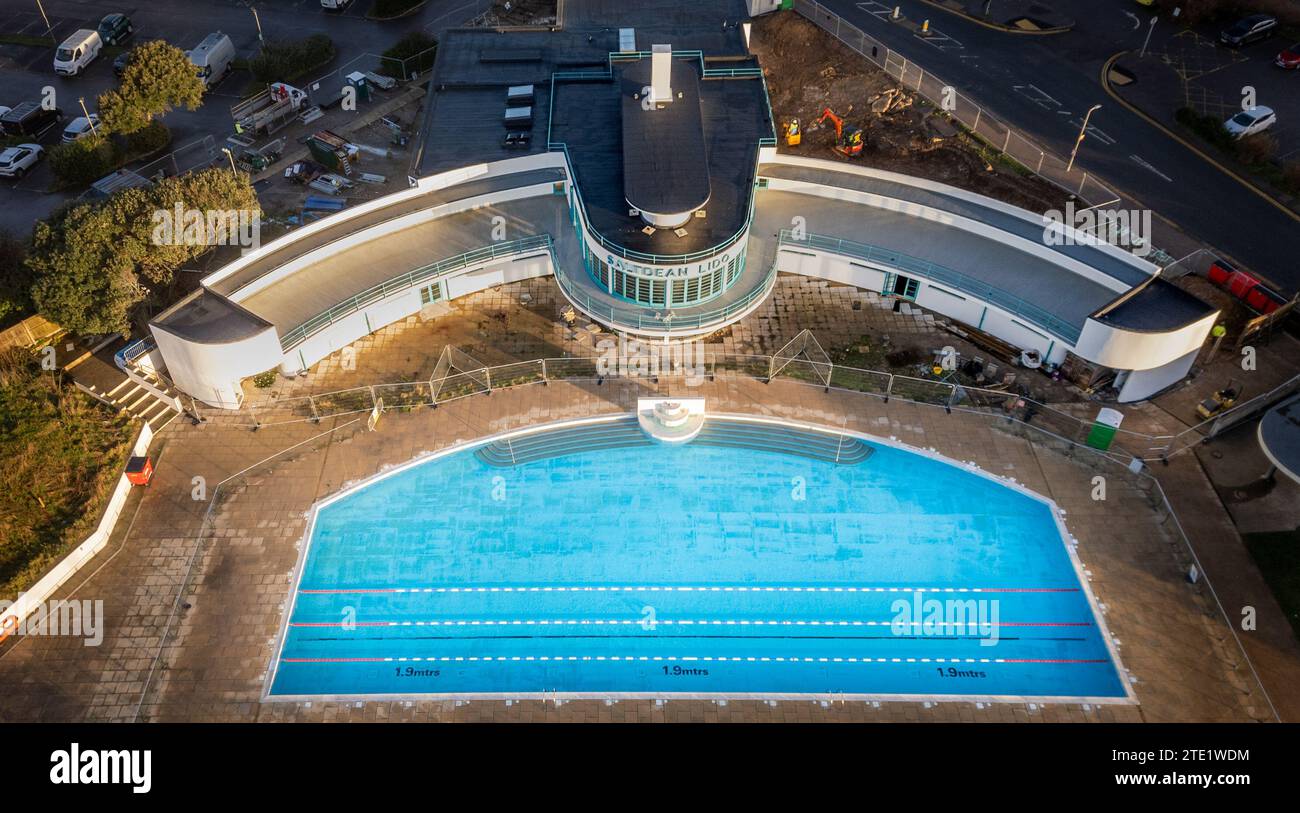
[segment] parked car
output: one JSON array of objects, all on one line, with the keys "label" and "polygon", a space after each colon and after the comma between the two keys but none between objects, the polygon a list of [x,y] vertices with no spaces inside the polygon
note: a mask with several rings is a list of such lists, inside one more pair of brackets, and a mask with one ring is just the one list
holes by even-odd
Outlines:
[{"label": "parked car", "polygon": [[62,142],[72,142],[91,135],[100,125],[99,115],[91,113],[89,117],[80,116],[72,120],[64,130],[62,136]]},{"label": "parked car", "polygon": [[120,78],[123,74],[125,69],[133,55],[135,49],[131,49],[121,53],[114,59],[113,66],[114,74]]},{"label": "parked car", "polygon": [[1261,132],[1276,123],[1276,115],[1271,108],[1263,106],[1256,106],[1237,114],[1225,122],[1224,126],[1235,138],[1239,138]]},{"label": "parked car", "polygon": [[0,115],[0,129],[6,136],[30,138],[36,140],[59,124],[64,117],[60,108],[48,109],[35,102],[25,102]]},{"label": "parked car", "polygon": [[9,177],[22,178],[31,167],[42,157],[44,150],[39,144],[28,143],[6,148],[0,152],[0,177]]},{"label": "parked car", "polygon": [[1287,48],[1283,49],[1276,58],[1275,64],[1281,68],[1293,70],[1300,69],[1300,43],[1296,43]]},{"label": "parked car", "polygon": [[120,13],[112,13],[103,17],[98,26],[97,30],[104,43],[110,45],[118,45],[133,33],[133,24],[127,15]]},{"label": "parked car", "polygon": [[1221,33],[1219,39],[1221,43],[1230,47],[1241,47],[1248,44],[1266,39],[1273,34],[1279,24],[1276,18],[1265,14],[1256,14],[1245,17]]},{"label": "parked car", "polygon": [[69,36],[56,51],[52,66],[57,74],[71,77],[78,74],[98,56],[103,46],[103,42],[97,30],[81,29]]}]

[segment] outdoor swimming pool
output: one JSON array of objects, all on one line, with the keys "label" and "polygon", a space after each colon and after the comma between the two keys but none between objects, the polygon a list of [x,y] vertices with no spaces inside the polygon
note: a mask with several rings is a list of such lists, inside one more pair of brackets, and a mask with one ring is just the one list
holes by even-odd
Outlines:
[{"label": "outdoor swimming pool", "polygon": [[396,470],[324,503],[316,510],[268,686],[267,699],[424,695],[743,696],[944,696],[1125,701],[1130,695],[1049,503],[978,472],[882,442],[710,417],[708,434],[681,448],[648,443],[628,420],[608,421],[445,453]]}]

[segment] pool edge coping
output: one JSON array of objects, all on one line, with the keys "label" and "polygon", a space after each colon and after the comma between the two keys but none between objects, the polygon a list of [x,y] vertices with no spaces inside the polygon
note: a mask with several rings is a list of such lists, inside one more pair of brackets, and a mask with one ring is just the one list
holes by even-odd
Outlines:
[{"label": "pool edge coping", "polygon": [[283,610],[260,695],[259,703],[406,701],[529,700],[728,700],[898,702],[951,702],[1078,705],[1141,705],[1133,688],[1133,677],[1124,664],[1076,549],[1078,541],[1065,526],[1062,509],[1050,498],[1038,493],[1013,478],[988,472],[974,463],[951,458],[931,448],[910,445],[892,435],[888,437],[785,418],[729,412],[706,412],[706,418],[792,427],[834,435],[844,435],[924,457],[972,473],[1038,501],[1049,509],[1068,559],[1091,611],[1125,694],[1121,697],[1039,696],[927,694],[744,693],[543,692],[428,692],[401,694],[271,695],[291,619],[297,602],[302,575],[320,510],[383,480],[448,455],[472,450],[493,442],[571,427],[636,419],[636,412],[621,411],[597,416],[563,419],[506,430],[466,440],[458,439],[442,449],[422,452],[401,463],[389,465],[369,476],[342,484],[336,492],[314,502],[307,512],[307,524],[298,542],[298,555],[289,580],[291,595]]}]

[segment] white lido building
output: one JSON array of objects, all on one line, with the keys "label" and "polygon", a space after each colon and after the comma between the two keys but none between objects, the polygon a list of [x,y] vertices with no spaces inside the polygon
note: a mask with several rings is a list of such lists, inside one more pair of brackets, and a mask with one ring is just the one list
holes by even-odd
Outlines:
[{"label": "white lido building", "polygon": [[241,405],[243,379],[273,368],[292,376],[375,330],[429,307],[500,284],[551,274],[574,307],[608,328],[650,338],[684,338],[712,333],[742,318],[763,304],[781,272],[827,279],[909,302],[1020,349],[1033,349],[1083,383],[1111,378],[1122,402],[1144,399],[1186,376],[1218,312],[1160,277],[1158,267],[1124,250],[1075,234],[1063,245],[1048,245],[1043,216],[953,187],[848,163],[779,152],[762,69],[748,48],[744,1],[679,5],[658,0],[615,9],[601,2],[566,2],[564,27],[552,30],[457,29],[444,33],[434,67],[409,189],[333,214],[263,246],[203,279],[200,289],[150,322],[159,357],[174,385],[203,403],[232,409]]}]

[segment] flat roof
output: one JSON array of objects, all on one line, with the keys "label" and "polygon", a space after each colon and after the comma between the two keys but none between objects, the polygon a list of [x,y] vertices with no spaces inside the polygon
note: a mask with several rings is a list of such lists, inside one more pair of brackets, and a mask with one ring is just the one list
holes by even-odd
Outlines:
[{"label": "flat roof", "polygon": [[1098,317],[1098,321],[1126,330],[1141,332],[1164,332],[1189,325],[1215,313],[1218,309],[1162,278],[1156,278],[1138,291]]},{"label": "flat roof", "polygon": [[201,344],[224,344],[248,339],[272,327],[271,323],[228,299],[205,288],[199,288],[150,321],[151,326],[190,341]]},{"label": "flat roof", "polygon": [[1300,483],[1300,396],[1293,396],[1267,412],[1262,419],[1257,430],[1257,435],[1261,448],[1272,463],[1287,476]]},{"label": "flat roof", "polygon": [[697,66],[684,59],[671,59],[671,99],[651,103],[645,91],[651,84],[652,58],[643,58],[632,63],[619,66],[620,78],[623,181],[625,198],[632,207],[653,214],[672,214],[689,212],[703,207],[708,201],[710,193],[709,167],[700,97],[700,78]]}]

